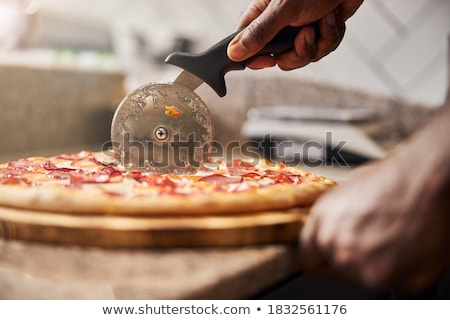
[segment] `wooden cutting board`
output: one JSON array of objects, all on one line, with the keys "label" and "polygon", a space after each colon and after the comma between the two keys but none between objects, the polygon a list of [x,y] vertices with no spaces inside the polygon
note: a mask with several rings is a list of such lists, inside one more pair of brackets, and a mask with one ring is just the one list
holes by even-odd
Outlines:
[{"label": "wooden cutting board", "polygon": [[220,216],[150,217],[136,217],[65,214],[0,207],[0,237],[7,239],[14,239],[49,243],[107,247],[148,248],[193,247],[252,245],[275,243],[296,243],[300,231],[307,217],[308,209],[294,209],[286,211],[266,212]]}]

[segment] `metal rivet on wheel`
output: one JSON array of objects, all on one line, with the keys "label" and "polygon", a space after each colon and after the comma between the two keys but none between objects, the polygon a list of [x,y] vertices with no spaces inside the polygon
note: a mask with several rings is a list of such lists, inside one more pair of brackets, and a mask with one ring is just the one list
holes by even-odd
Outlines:
[{"label": "metal rivet on wheel", "polygon": [[164,126],[160,126],[156,128],[154,134],[156,140],[160,141],[164,141],[168,139],[169,135],[169,129]]}]

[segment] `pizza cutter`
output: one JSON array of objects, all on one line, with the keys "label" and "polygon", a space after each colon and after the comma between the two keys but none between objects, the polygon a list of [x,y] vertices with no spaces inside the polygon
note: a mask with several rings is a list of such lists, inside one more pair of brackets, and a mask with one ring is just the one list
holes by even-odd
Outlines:
[{"label": "pizza cutter", "polygon": [[[178,66],[184,69],[172,83],[152,83],[141,86],[128,94],[122,101],[115,112],[111,128],[111,139],[115,157],[124,167],[134,170],[181,174],[194,173],[199,169],[210,153],[213,141],[213,126],[210,114],[206,105],[194,91],[205,81],[220,97],[226,96],[226,88],[224,76],[228,71],[245,69],[249,61],[257,55],[274,55],[293,49],[293,42],[301,27],[286,27],[277,34],[270,43],[254,56],[242,62],[235,62],[230,60],[227,55],[227,47],[237,32],[230,35],[200,54],[194,54],[177,52],[169,55],[166,59],[166,63]],[[318,35],[318,26],[314,26]]]}]

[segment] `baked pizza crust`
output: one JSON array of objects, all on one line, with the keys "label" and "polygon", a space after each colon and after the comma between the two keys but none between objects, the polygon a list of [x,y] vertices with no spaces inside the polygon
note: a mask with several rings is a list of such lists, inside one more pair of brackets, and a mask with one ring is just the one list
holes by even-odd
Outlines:
[{"label": "baked pizza crust", "polygon": [[256,212],[266,210],[278,210],[296,207],[303,207],[310,206],[325,191],[336,184],[327,178],[322,178],[318,181],[308,182],[297,185],[277,185],[253,190],[231,193],[220,192],[208,194],[186,195],[161,195],[153,197],[125,197],[105,194],[97,190],[88,191],[84,190],[58,188],[51,186],[42,186],[38,188],[29,188],[21,186],[0,186],[0,204],[16,208],[57,212],[90,214],[123,215],[194,215],[217,214],[228,214],[248,212]]}]

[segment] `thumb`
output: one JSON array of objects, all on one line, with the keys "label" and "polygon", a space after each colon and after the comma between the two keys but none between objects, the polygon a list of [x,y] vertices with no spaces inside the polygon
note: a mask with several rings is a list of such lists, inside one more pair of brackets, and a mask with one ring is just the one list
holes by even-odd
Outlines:
[{"label": "thumb", "polygon": [[247,59],[258,53],[283,27],[287,26],[286,22],[282,19],[277,19],[277,13],[268,9],[263,12],[263,13],[240,32],[236,36],[228,45],[227,53],[229,58],[234,61],[242,61]]}]

